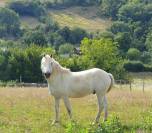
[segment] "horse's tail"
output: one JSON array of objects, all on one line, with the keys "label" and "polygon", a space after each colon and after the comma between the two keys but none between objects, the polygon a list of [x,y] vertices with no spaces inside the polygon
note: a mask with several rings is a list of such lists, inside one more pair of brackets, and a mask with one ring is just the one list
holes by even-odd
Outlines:
[{"label": "horse's tail", "polygon": [[110,91],[114,84],[115,83],[113,75],[110,73],[108,73],[109,77],[110,77],[111,81],[110,85],[107,91],[107,93]]}]

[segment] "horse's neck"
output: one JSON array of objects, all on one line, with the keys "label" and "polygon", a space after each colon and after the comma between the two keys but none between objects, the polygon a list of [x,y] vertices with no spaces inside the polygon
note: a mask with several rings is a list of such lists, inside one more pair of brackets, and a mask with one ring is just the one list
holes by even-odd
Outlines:
[{"label": "horse's neck", "polygon": [[56,60],[55,63],[55,64],[57,72],[62,73],[60,74],[65,73],[70,73],[70,70],[66,68],[61,66]]}]

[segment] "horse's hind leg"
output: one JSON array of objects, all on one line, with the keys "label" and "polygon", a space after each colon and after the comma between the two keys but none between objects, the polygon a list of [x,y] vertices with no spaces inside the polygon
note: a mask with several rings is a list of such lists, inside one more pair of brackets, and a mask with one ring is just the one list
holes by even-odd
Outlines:
[{"label": "horse's hind leg", "polygon": [[72,119],[72,114],[70,101],[69,101],[68,97],[64,97],[64,100],[63,98],[65,106],[69,115],[70,119]]},{"label": "horse's hind leg", "polygon": [[104,107],[103,101],[104,97],[101,95],[97,95],[98,105],[98,111],[97,115],[95,119],[95,123],[98,123],[101,115],[101,113]]},{"label": "horse's hind leg", "polygon": [[103,99],[104,107],[104,121],[108,120],[107,119],[108,113],[108,108],[107,99],[105,95],[104,97],[104,101]]}]

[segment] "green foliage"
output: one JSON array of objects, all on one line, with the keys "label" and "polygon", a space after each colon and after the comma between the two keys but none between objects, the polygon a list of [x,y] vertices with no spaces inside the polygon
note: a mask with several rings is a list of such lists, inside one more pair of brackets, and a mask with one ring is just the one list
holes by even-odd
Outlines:
[{"label": "green foliage", "polygon": [[142,115],[144,122],[143,123],[145,124],[142,125],[145,130],[149,132],[151,132],[152,130],[152,111],[150,110],[147,112],[146,112],[143,114]]},{"label": "green foliage", "polygon": [[138,61],[129,61],[124,63],[124,67],[127,71],[134,72],[140,72],[144,71],[144,66],[142,62]]},{"label": "green foliage", "polygon": [[91,125],[87,128],[80,125],[79,123],[75,122],[68,123],[66,129],[66,133],[124,133],[125,129],[124,131],[124,128],[121,123],[119,118],[115,115],[114,115],[110,117],[109,118],[107,121],[103,122],[99,125]]},{"label": "green foliage", "polygon": [[57,32],[63,37],[66,42],[73,44],[79,44],[84,37],[88,37],[88,35],[86,31],[80,28],[75,28],[71,30],[67,27],[65,27]]},{"label": "green foliage", "polygon": [[31,16],[38,17],[42,16],[46,14],[46,10],[45,9],[41,4],[40,2],[36,1],[28,0],[30,1],[22,0],[17,0],[9,2],[8,7],[21,15]]},{"label": "green foliage", "polygon": [[130,48],[127,53],[128,58],[131,60],[139,60],[140,58],[141,53],[140,52],[138,49],[134,48]]},{"label": "green foliage", "polygon": [[7,53],[2,51],[0,55],[2,64],[0,66],[0,72],[1,76],[0,80],[19,80],[21,75],[22,79],[22,81],[25,82],[43,82],[43,79],[40,68],[41,54],[44,53],[54,53],[53,49],[49,48],[43,48],[33,45],[29,47],[23,50],[24,49],[15,48],[9,49]]},{"label": "green foliage", "polygon": [[5,37],[10,35],[13,36],[18,36],[20,32],[20,25],[19,16],[13,11],[9,9],[5,8],[0,8],[0,37]]},{"label": "green foliage", "polygon": [[64,45],[60,45],[59,50],[59,54],[70,54],[68,55],[72,54],[74,47],[73,45],[69,44],[62,44]]},{"label": "green foliage", "polygon": [[30,31],[26,33],[25,33],[23,37],[24,43],[29,44],[27,45],[34,44],[41,46],[45,46],[47,44],[47,40],[43,32],[39,31]]},{"label": "green foliage", "polygon": [[94,66],[95,67],[106,69],[110,69],[110,68],[112,64],[113,62],[114,64],[117,54],[117,48],[113,43],[111,40],[106,39],[102,39],[98,40],[94,39],[93,40],[85,38],[82,42],[81,45],[81,50],[83,54],[83,57],[82,58],[86,59],[89,64],[90,62],[89,66],[92,67]]},{"label": "green foliage", "polygon": [[17,81],[9,80],[11,81],[0,81],[0,87],[12,87],[16,86]]},{"label": "green foliage", "polygon": [[54,33],[49,33],[48,38],[49,43],[56,49],[58,49],[60,45],[65,43],[65,41],[63,37],[59,34],[56,32],[52,32]]},{"label": "green foliage", "polygon": [[102,0],[101,9],[101,14],[105,15],[106,16],[111,17],[113,19],[117,19],[117,15],[119,8],[127,2],[127,0]]},{"label": "green foliage", "polygon": [[[121,67],[122,62],[121,58],[119,58],[118,54],[118,50],[116,46],[117,45],[113,43],[112,40],[108,39],[99,39],[101,40],[95,39],[89,39],[85,38],[81,43],[82,58],[82,59],[84,63],[82,64],[86,64],[87,68],[90,68],[95,67],[103,69],[112,73],[113,73],[116,78],[125,78],[123,77],[118,77],[118,72],[122,72],[124,75],[125,76],[124,72],[123,67]],[[122,76],[121,73],[120,75]]]},{"label": "green foliage", "polygon": [[123,22],[124,21],[117,21],[115,22],[111,25],[110,30],[113,34],[116,34],[120,32],[130,32],[131,30],[128,24]]},{"label": "green foliage", "polygon": [[152,54],[150,52],[144,51],[140,57],[140,60],[145,64],[150,64],[152,61]]},{"label": "green foliage", "polygon": [[87,133],[124,133],[124,129],[121,123],[119,118],[115,115],[114,115],[110,117],[108,117],[110,118],[106,121],[100,124],[100,126],[93,126],[89,128],[89,132]]},{"label": "green foliage", "polygon": [[148,51],[152,51],[152,32],[149,32],[147,35],[145,44],[148,50]]},{"label": "green foliage", "polygon": [[118,16],[120,20],[127,21],[133,20],[134,21],[139,21],[146,22],[150,20],[151,20],[152,16],[151,12],[152,10],[152,4],[148,4],[148,5],[140,3],[136,4],[138,3],[133,4],[135,3],[131,3],[127,4],[121,7],[119,10]]},{"label": "green foliage", "polygon": [[86,128],[82,127],[79,123],[75,122],[70,122],[72,123],[68,123],[66,129],[66,133],[88,133]]},{"label": "green foliage", "polygon": [[70,0],[55,0],[51,1],[47,0],[49,1],[44,1],[46,6],[49,8],[61,8],[59,7],[63,8],[61,7],[73,6],[77,6],[75,5],[82,6],[86,6],[100,4],[101,2],[101,0],[74,0],[76,1]]},{"label": "green foliage", "polygon": [[117,34],[114,39],[118,44],[118,48],[122,51],[124,52],[129,51],[127,50],[131,47],[131,43],[132,39],[129,33],[127,32],[121,32]]}]

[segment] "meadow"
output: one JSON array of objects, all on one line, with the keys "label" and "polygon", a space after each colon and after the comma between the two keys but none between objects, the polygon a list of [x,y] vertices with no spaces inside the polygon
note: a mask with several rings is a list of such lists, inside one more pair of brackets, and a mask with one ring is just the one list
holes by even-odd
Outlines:
[{"label": "meadow", "polygon": [[112,23],[113,22],[107,19],[102,18],[98,16],[98,11],[99,11],[97,7],[91,6],[92,7],[88,7],[74,6],[76,7],[71,7],[66,9],[54,10],[53,9],[49,10],[50,15],[51,15],[56,22],[58,22],[61,27],[67,26],[71,28],[73,28],[78,27],[86,30],[90,32],[99,31],[104,31],[111,26]]},{"label": "meadow", "polygon": [[52,126],[51,123],[54,118],[54,101],[52,96],[49,96],[47,88],[34,88],[30,87],[26,88],[12,87],[14,88],[8,87],[0,88],[0,133],[65,133],[63,132],[72,133],[119,133],[126,132],[139,133],[152,132],[152,90],[147,90],[143,94],[141,90],[134,90],[130,92],[129,89],[125,89],[125,85],[122,90],[117,86],[107,94],[109,106],[109,115],[108,120],[104,123],[101,117],[100,126],[96,125],[92,126],[91,124],[94,119],[97,112],[97,107],[96,96],[92,95],[82,98],[71,99],[73,110],[73,116],[74,122],[71,122],[68,116],[65,108],[63,102],[61,102],[60,117],[61,121],[59,125]]}]

